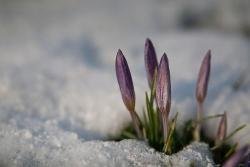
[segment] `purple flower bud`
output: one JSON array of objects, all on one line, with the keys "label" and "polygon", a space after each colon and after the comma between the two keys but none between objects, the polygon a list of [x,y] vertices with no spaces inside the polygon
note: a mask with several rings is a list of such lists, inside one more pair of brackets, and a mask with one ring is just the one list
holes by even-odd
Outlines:
[{"label": "purple flower bud", "polygon": [[211,53],[210,49],[206,54],[206,55],[203,60],[201,65],[198,77],[197,85],[196,90],[196,95],[197,101],[201,103],[203,102],[205,98],[207,93],[207,89],[209,80],[210,72]]},{"label": "purple flower bud", "polygon": [[218,142],[220,142],[224,140],[226,136],[227,132],[227,116],[225,111],[220,121],[217,133],[216,140]]},{"label": "purple flower bud", "polygon": [[170,73],[168,61],[167,55],[164,53],[160,61],[160,64],[158,68],[158,71],[156,85],[156,99],[157,105],[160,111],[163,112],[167,112],[167,114],[170,110],[171,104],[171,90]]},{"label": "purple flower bud", "polygon": [[116,73],[117,79],[121,93],[123,101],[125,105],[130,112],[134,112],[135,106],[135,95],[133,83],[129,67],[125,58],[121,50],[119,49],[117,53],[116,60],[116,66],[115,64],[116,69]]},{"label": "purple flower bud", "polygon": [[147,74],[148,83],[150,88],[152,87],[155,73],[157,71],[158,63],[156,54],[153,44],[149,38],[147,38],[145,43],[144,58],[145,62],[145,66]]},{"label": "purple flower bud", "polygon": [[247,156],[247,155],[249,152],[249,146],[244,146],[235,153],[227,160],[223,166],[224,167],[234,167],[238,166],[240,162],[244,160]]},{"label": "purple flower bud", "polygon": [[156,102],[159,109],[161,113],[161,117],[163,129],[164,138],[164,142],[166,142],[167,138],[168,130],[168,116],[170,111],[171,103],[171,89],[170,74],[168,60],[167,55],[164,53],[160,61],[160,64],[158,68],[158,72],[156,82]]}]

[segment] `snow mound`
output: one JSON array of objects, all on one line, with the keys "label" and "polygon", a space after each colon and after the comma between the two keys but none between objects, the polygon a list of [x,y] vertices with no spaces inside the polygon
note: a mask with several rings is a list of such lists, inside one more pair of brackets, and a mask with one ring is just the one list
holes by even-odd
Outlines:
[{"label": "snow mound", "polygon": [[[73,133],[65,133],[52,131],[56,133],[61,133],[61,137],[59,138],[54,134],[43,132],[38,135],[26,130],[18,130],[8,126],[1,128],[0,137],[0,166],[27,167],[61,166],[62,167],[72,166],[76,167],[85,166],[127,166],[167,166],[171,165],[176,166],[190,166],[190,164],[194,164],[196,166],[213,166],[213,162],[207,145],[202,143],[194,143],[187,147],[183,150],[171,156],[168,156],[158,152],[148,146],[143,142],[132,140],[124,140],[120,142],[89,141],[85,142],[81,141]],[[7,132],[7,135],[3,134]]]}]

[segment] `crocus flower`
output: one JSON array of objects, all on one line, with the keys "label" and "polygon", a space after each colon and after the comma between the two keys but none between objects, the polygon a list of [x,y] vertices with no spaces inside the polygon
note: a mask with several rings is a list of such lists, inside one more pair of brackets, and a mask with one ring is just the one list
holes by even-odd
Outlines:
[{"label": "crocus flower", "polygon": [[170,73],[168,59],[167,55],[164,53],[160,61],[160,66],[159,64],[158,71],[156,85],[156,102],[160,112],[161,112],[163,127],[164,139],[166,142],[167,136],[167,129],[168,119],[168,115],[170,111],[171,103],[171,90]]},{"label": "crocus flower", "polygon": [[221,142],[225,139],[227,132],[227,116],[225,111],[223,115],[221,118],[218,129],[216,139],[217,143],[220,142]]},{"label": "crocus flower", "polygon": [[119,49],[117,53],[116,60],[115,69],[116,67],[116,74],[118,82],[122,97],[124,103],[130,113],[135,130],[139,139],[141,139],[143,138],[142,129],[142,125],[140,120],[136,112],[135,111],[135,95],[133,83],[129,67],[125,58],[121,50]]},{"label": "crocus flower", "polygon": [[147,76],[149,87],[152,88],[154,77],[155,74],[157,70],[158,64],[156,53],[154,48],[153,44],[149,38],[147,38],[145,44],[144,57],[145,65]]},{"label": "crocus flower", "polygon": [[202,62],[199,73],[197,83],[196,90],[197,108],[198,106],[197,117],[197,122],[200,122],[195,125],[197,126],[196,127],[194,133],[194,139],[197,141],[201,140],[200,139],[201,120],[202,118],[203,103],[207,93],[207,90],[210,73],[211,52],[210,50],[209,50],[206,54]]},{"label": "crocus flower", "polygon": [[119,49],[117,53],[116,60],[115,69],[116,67],[116,73],[117,79],[121,93],[123,101],[125,105],[130,112],[134,112],[135,108],[135,95],[133,83],[129,67],[125,58],[121,50]]},{"label": "crocus flower", "polygon": [[201,103],[203,102],[205,98],[207,93],[207,89],[209,80],[210,72],[211,53],[210,49],[206,54],[206,55],[203,60],[201,65],[198,77],[197,85],[196,90],[196,97],[198,102]]},{"label": "crocus flower", "polygon": [[237,167],[241,161],[242,161],[246,158],[248,153],[249,153],[249,146],[244,146],[235,153],[227,160],[223,166],[224,167]]}]

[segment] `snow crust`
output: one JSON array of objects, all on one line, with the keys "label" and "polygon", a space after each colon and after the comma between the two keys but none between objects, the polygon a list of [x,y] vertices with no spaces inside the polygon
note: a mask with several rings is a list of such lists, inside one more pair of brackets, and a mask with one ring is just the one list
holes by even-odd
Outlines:
[{"label": "snow crust", "polygon": [[[95,167],[102,166],[136,166],[141,167],[148,166],[190,166],[191,164],[203,167],[210,167],[214,165],[211,155],[206,144],[200,143],[194,143],[183,150],[171,156],[167,156],[162,153],[157,152],[142,142],[135,140],[124,140],[120,142],[87,141],[79,145],[80,141],[73,135],[69,133],[65,134],[64,139],[59,139],[52,135],[47,136],[50,142],[45,141],[38,136],[34,137],[34,141],[28,140],[32,137],[30,133],[26,131],[19,132],[15,131],[15,136],[5,136],[0,139],[4,141],[4,145],[0,145],[1,150],[4,150],[6,153],[1,152],[0,156],[1,166],[17,166],[24,167],[31,166],[35,167],[46,166],[63,166],[61,167],[73,166],[77,167],[84,166],[91,166]],[[5,130],[9,130],[14,131],[13,128],[5,127]],[[13,145],[14,141],[17,145]],[[72,142],[73,139],[76,142]],[[2,130],[0,135],[2,135]]]}]

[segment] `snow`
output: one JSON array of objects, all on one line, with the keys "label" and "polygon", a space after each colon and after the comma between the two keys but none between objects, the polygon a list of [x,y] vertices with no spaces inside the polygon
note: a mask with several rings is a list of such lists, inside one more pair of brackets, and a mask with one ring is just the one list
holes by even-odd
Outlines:
[{"label": "snow", "polygon": [[[127,59],[131,70],[136,92],[136,108],[139,114],[144,103],[144,92],[148,91],[143,59],[144,40],[150,36],[155,46],[159,58],[165,51],[169,57],[172,83],[173,102],[171,114],[178,111],[180,117],[178,122],[180,126],[184,121],[194,116],[195,106],[194,92],[196,79],[201,60],[208,49],[212,49],[212,68],[208,94],[205,105],[205,115],[223,113],[225,109],[228,114],[229,132],[245,122],[248,126],[233,139],[241,144],[249,143],[250,98],[249,53],[249,40],[234,31],[242,28],[237,26],[244,24],[236,23],[232,20],[240,20],[248,25],[248,21],[231,11],[232,3],[227,4],[228,8],[223,9],[224,5],[212,0],[208,2],[191,0],[185,3],[181,0],[173,2],[130,1],[126,2],[110,0],[103,1],[97,0],[81,2],[76,0],[71,2],[65,1],[31,1],[27,0],[22,3],[18,1],[1,2],[0,9],[0,162],[12,166],[58,166],[67,163],[71,166],[79,166],[100,159],[97,164],[110,158],[114,155],[107,150],[105,155],[98,154],[99,147],[105,149],[105,142],[91,140],[102,140],[118,133],[130,121],[129,114],[122,103],[115,76],[114,65],[116,51],[121,48]],[[210,17],[211,10],[216,5],[219,12],[222,7],[222,13],[217,13],[223,21],[218,23],[217,17],[210,20],[213,28],[204,30],[183,31],[180,25],[182,20],[177,14],[190,11],[190,3],[197,6],[191,15],[197,16],[202,13],[202,17],[195,18],[198,22]],[[207,123],[207,131],[211,136],[215,135],[218,121]],[[138,149],[146,149],[144,144],[137,146],[132,141],[131,148],[124,142],[120,144],[129,150],[134,147]],[[97,149],[90,153],[101,157],[87,160],[87,149]],[[243,80],[240,87],[236,90],[232,88],[235,83],[242,75]],[[128,156],[121,153],[121,158],[125,158],[124,163],[129,163]],[[116,149],[120,143],[111,143],[110,149]],[[222,30],[233,31],[233,33],[220,32]],[[238,5],[242,5],[245,1],[239,1]],[[159,158],[155,159],[161,163],[163,160]],[[247,14],[249,10],[240,11]],[[226,28],[219,30],[215,27]],[[127,8],[131,9],[131,12],[127,12]]]},{"label": "snow", "polygon": [[[26,58],[19,60],[19,54],[3,54],[1,61],[0,92],[1,124],[12,124],[22,128],[33,128],[32,123],[36,121],[44,122],[48,120],[56,120],[58,127],[65,130],[74,132],[82,138],[93,139],[103,138],[109,134],[114,134],[118,132],[129,119],[129,115],[122,103],[117,83],[115,78],[113,64],[108,67],[100,69],[93,69],[87,66],[82,62],[75,58],[55,56],[39,56],[31,58]],[[195,109],[194,92],[196,79],[201,60],[207,49],[212,48],[212,69],[208,97],[205,106],[209,112],[206,115],[218,113],[228,110],[229,120],[229,127],[231,129],[241,122],[247,123],[248,118],[247,114],[250,107],[247,101],[249,94],[248,83],[242,85],[242,89],[235,91],[231,88],[233,84],[243,72],[248,70],[248,51],[247,42],[236,36],[229,37],[218,34],[200,32],[189,34],[184,33],[180,34],[171,34],[164,37],[154,37],[160,41],[156,43],[158,57],[161,50],[165,48],[170,60],[170,64],[173,94],[173,105],[172,112],[179,111],[181,117],[186,119],[191,118],[194,114]],[[143,51],[143,46],[134,61],[129,53],[126,54],[132,73],[135,85],[137,100],[137,110],[139,113],[144,102],[143,92],[148,89],[143,64],[143,56],[139,57]],[[199,42],[199,49],[194,45]],[[235,114],[240,116],[235,118]],[[240,51],[241,54],[236,54]],[[25,53],[24,48],[22,52]]]},{"label": "snow", "polygon": [[[125,140],[118,142],[89,141],[79,144],[81,141],[69,133],[61,134],[63,138],[59,139],[52,134],[47,136],[47,141],[43,140],[41,136],[37,136],[32,140],[26,137],[26,132],[14,131],[13,128],[5,127],[5,130],[10,130],[14,132],[15,136],[4,135],[0,140],[2,143],[4,140],[4,145],[0,145],[1,150],[3,150],[7,153],[0,152],[0,156],[1,166],[55,166],[76,166],[74,167],[83,166],[156,166],[166,166],[170,165],[179,166],[188,166],[192,163],[199,166],[213,166],[213,162],[207,145],[203,143],[194,143],[186,148],[182,151],[170,157],[156,151],[148,146],[143,142],[132,140]],[[16,145],[11,144],[15,141]]]}]

